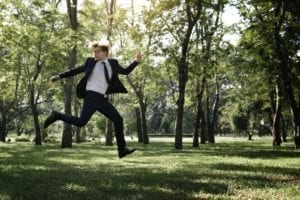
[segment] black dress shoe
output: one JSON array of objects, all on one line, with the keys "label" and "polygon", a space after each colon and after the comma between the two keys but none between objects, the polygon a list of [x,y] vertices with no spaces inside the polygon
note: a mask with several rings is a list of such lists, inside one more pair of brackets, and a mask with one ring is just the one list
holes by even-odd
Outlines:
[{"label": "black dress shoe", "polygon": [[51,113],[46,119],[44,123],[44,128],[46,129],[50,124],[54,123],[57,119],[56,120],[56,115],[55,111],[52,111]]},{"label": "black dress shoe", "polygon": [[126,157],[125,156],[130,154],[134,152],[135,151],[137,150],[135,149],[130,150],[126,148],[122,149],[124,150],[119,150],[118,155],[119,155],[119,159],[120,158]]}]

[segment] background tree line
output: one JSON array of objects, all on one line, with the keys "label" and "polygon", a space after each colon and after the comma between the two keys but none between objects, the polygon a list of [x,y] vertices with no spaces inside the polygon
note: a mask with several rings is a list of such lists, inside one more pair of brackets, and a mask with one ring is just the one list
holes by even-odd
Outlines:
[{"label": "background tree line", "polygon": [[[117,0],[92,1],[62,0],[1,0],[0,5],[0,85],[0,139],[4,142],[9,134],[32,135],[37,146],[52,135],[58,133],[62,135],[62,147],[72,147],[72,138],[79,142],[88,137],[98,137],[105,134],[107,145],[112,145],[113,132],[111,123],[102,117],[94,117],[85,128],[79,129],[66,124],[57,123],[46,131],[42,130],[43,121],[53,108],[76,116],[80,111],[81,103],[75,96],[74,89],[79,77],[62,81],[58,84],[50,84],[48,80],[50,76],[74,67],[84,61],[86,57],[91,55],[87,47],[89,41],[105,38],[112,44],[111,56],[118,58],[123,64],[129,63],[136,51],[141,51],[144,60],[131,75],[122,79],[129,89],[129,94],[113,95],[109,97],[124,116],[126,133],[138,136],[138,142],[149,144],[149,134],[161,134],[175,136],[174,146],[178,149],[182,149],[182,138],[184,134],[193,135],[193,147],[208,143],[215,143],[215,134],[246,134],[250,140],[253,134],[264,135],[273,135],[273,145],[278,146],[289,136],[300,136],[300,88],[299,45],[300,38],[299,13],[300,3],[296,1],[271,0],[258,2],[253,0],[242,1],[226,0],[149,0],[141,7],[136,7],[137,1],[127,1],[129,6],[124,8]],[[238,9],[241,17],[241,23],[230,26],[225,25],[223,16],[227,7]],[[224,38],[227,34],[240,33],[240,38],[236,46]]]}]

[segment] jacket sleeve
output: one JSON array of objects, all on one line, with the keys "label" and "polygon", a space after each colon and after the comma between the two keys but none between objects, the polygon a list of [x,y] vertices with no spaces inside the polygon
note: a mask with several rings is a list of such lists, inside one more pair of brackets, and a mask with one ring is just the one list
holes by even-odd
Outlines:
[{"label": "jacket sleeve", "polygon": [[135,67],[140,63],[136,61],[134,61],[129,65],[125,68],[124,68],[121,66],[120,65],[117,60],[115,60],[116,66],[118,70],[119,75],[120,74],[127,75],[132,72]]},{"label": "jacket sleeve", "polygon": [[83,72],[84,72],[87,66],[88,61],[89,57],[85,62],[85,63],[80,66],[79,66],[75,68],[73,68],[65,72],[59,73],[59,77],[62,79],[62,78],[66,78],[74,76]]}]

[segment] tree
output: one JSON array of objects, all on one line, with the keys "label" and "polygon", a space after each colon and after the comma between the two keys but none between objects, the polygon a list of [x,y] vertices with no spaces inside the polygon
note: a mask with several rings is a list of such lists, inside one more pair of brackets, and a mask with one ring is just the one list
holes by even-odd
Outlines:
[{"label": "tree", "polygon": [[[151,90],[155,82],[151,80],[155,77],[153,68],[150,63],[154,61],[149,58],[152,51],[151,47],[152,45],[152,36],[153,34],[151,26],[147,27],[149,29],[145,31],[144,27],[140,27],[140,24],[135,21],[139,21],[143,20],[135,15],[135,10],[133,0],[131,3],[131,16],[127,18],[128,22],[123,26],[119,27],[119,32],[122,32],[119,39],[121,42],[122,52],[127,58],[132,56],[136,51],[143,52],[143,59],[141,64],[136,68],[134,73],[126,77],[129,85],[132,89],[138,102],[139,108],[135,110],[138,111],[140,116],[137,119],[136,123],[141,123],[137,125],[137,131],[139,131],[139,127],[141,132],[139,136],[139,140],[145,144],[149,144],[148,129],[147,121],[146,116],[148,104],[150,100],[149,98]],[[144,43],[147,43],[146,47],[142,47]],[[132,49],[134,50],[128,50],[128,48]],[[123,34],[127,32],[127,35]]]},{"label": "tree", "polygon": [[[202,1],[200,0],[193,2],[186,0],[188,1],[185,1],[186,10],[185,10],[187,17],[187,27],[184,35],[182,40],[181,41],[181,55],[179,59],[177,67],[178,67],[178,76],[179,92],[179,96],[177,102],[177,116],[176,125],[175,132],[176,130],[175,137],[175,148],[178,149],[182,149],[182,124],[184,105],[185,95],[185,91],[186,83],[188,79],[188,72],[187,57],[189,44],[191,35],[195,25],[199,19],[202,7]],[[192,8],[195,8],[194,13],[192,12]]]},{"label": "tree", "polygon": [[[297,11],[294,10],[294,6],[300,6],[300,3],[292,2],[287,2],[282,0],[278,0],[273,2],[274,10],[274,16],[275,18],[274,23],[274,27],[273,31],[275,40],[275,51],[279,62],[278,67],[279,76],[282,82],[284,89],[285,95],[288,100],[291,110],[293,118],[294,126],[294,135],[300,137],[300,103],[297,103],[295,96],[295,92],[292,81],[293,76],[295,75],[292,70],[295,66],[290,66],[290,58],[296,54],[293,48],[293,51],[287,49],[287,45],[295,45],[295,41],[300,38],[300,30],[297,30],[294,24],[289,22],[288,19],[291,19],[291,21],[299,21],[300,19],[299,14],[296,14]],[[284,36],[281,36],[282,32],[285,32]],[[292,34],[288,33],[291,31],[295,33]],[[280,90],[280,88],[277,89]]]},{"label": "tree", "polygon": [[[251,48],[248,44],[246,48],[253,49],[252,53],[258,58],[260,71],[267,70],[268,82],[270,86],[270,99],[273,116],[272,122],[273,124],[273,145],[279,146],[281,142],[280,134],[281,130],[279,124],[280,124],[282,105],[282,100],[287,100],[291,108],[295,129],[294,133],[297,135],[297,128],[300,121],[298,117],[299,109],[295,95],[297,91],[297,73],[295,70],[294,59],[297,51],[295,50],[297,37],[297,30],[292,22],[298,19],[294,9],[297,3],[296,2],[274,1],[257,2],[255,1],[248,1],[246,5],[241,4],[241,10],[244,17],[250,21],[250,25],[246,32],[248,38],[252,38],[255,43]],[[255,34],[261,37],[256,39]],[[249,6],[253,6],[251,10]],[[287,44],[290,48],[286,48]],[[251,35],[248,33],[252,32]]]},{"label": "tree", "polygon": [[[74,68],[76,64],[77,56],[77,32],[79,25],[77,18],[77,0],[66,0],[69,19],[70,21],[70,25],[73,32],[72,35],[72,41],[70,53],[69,64],[69,69]],[[73,82],[73,78],[68,78],[64,86],[65,98],[65,112],[67,115],[71,115],[72,113],[71,105],[72,99]],[[64,123],[63,133],[61,145],[62,148],[67,148],[72,147],[72,127],[70,124]]]},{"label": "tree", "polygon": [[[110,43],[111,45],[111,40],[112,32],[114,27],[113,26],[114,14],[116,10],[116,0],[111,0],[109,5],[107,1],[108,0],[105,0],[105,4],[107,16],[108,16],[107,23],[107,33],[106,38]],[[113,128],[112,121],[111,121],[108,119],[106,119],[106,145],[108,146],[112,146],[113,142]],[[113,101],[112,94],[109,99],[109,100],[112,104]]]},{"label": "tree", "polygon": [[[195,91],[196,95],[196,117],[195,121],[194,130],[193,147],[199,147],[199,131],[200,121],[206,121],[206,123],[203,123],[201,134],[201,143],[204,144],[206,139],[205,138],[206,133],[204,124],[205,126],[206,124],[208,137],[209,142],[214,143],[214,136],[216,132],[217,124],[217,116],[219,104],[219,97],[220,95],[217,71],[216,67],[217,63],[216,57],[217,49],[220,49],[220,43],[222,36],[222,32],[218,34],[217,31],[222,27],[220,23],[220,15],[222,12],[224,5],[224,1],[217,1],[219,2],[208,4],[208,3],[203,5],[203,9],[201,19],[196,27],[196,36],[194,40],[195,48],[194,52],[190,53],[193,55],[192,63],[193,63],[192,67],[195,67],[191,71],[196,83]],[[208,83],[210,77],[214,77],[215,89],[215,93],[213,96],[213,101],[211,111],[210,110]],[[207,91],[206,98],[206,103],[207,104],[202,103],[205,89]],[[204,119],[205,115],[203,114],[204,110],[206,110],[206,119]],[[215,74],[210,76],[210,73]],[[207,109],[204,109],[205,104]]]},{"label": "tree", "polygon": [[[10,2],[5,5],[10,13],[7,13],[5,20],[14,26],[4,26],[3,29],[5,32],[11,28],[9,35],[4,34],[3,36],[6,41],[9,37],[13,37],[9,41],[4,43],[7,50],[6,59],[4,56],[4,63],[7,58],[11,61],[8,63],[14,73],[17,81],[16,83],[15,94],[13,97],[14,101],[18,100],[19,102],[15,102],[15,109],[18,109],[19,104],[27,102],[32,114],[35,136],[35,141],[36,145],[41,145],[41,131],[39,119],[39,108],[38,106],[42,100],[41,96],[46,92],[45,87],[45,80],[42,76],[48,72],[44,68],[48,60],[46,55],[52,50],[49,47],[54,44],[51,43],[52,35],[55,28],[55,20],[57,19],[55,3],[49,3],[39,0],[41,1],[34,1],[31,5],[23,2]],[[25,98],[19,98],[23,96],[22,93],[26,94]],[[18,95],[18,91],[22,91],[20,95]]]},{"label": "tree", "polygon": [[173,44],[174,51],[169,51],[176,59],[178,91],[178,97],[176,101],[177,107],[176,119],[175,136],[175,149],[182,149],[182,127],[184,110],[185,96],[185,92],[186,84],[188,80],[188,57],[190,41],[195,26],[200,17],[202,6],[202,0],[189,0],[183,1],[175,0],[173,1],[162,1],[155,5],[153,9],[154,11],[149,14],[149,18],[154,24],[156,19],[160,19],[160,23],[157,23],[155,29],[160,30],[160,40],[165,36],[169,36],[165,38],[173,37],[173,41],[170,40],[170,43],[168,43],[169,49]]}]

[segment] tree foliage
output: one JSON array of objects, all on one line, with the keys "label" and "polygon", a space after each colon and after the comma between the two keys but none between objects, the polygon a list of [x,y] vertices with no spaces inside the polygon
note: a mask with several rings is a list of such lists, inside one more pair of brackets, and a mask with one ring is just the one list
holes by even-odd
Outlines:
[{"label": "tree foliage", "polygon": [[[300,135],[300,93],[299,42],[300,38],[299,17],[299,2],[278,0],[258,1],[254,0],[240,1],[217,0],[213,1],[197,0],[148,1],[138,9],[136,0],[126,7],[116,1],[97,1],[87,0],[76,7],[77,18],[70,18],[69,12],[63,8],[65,1],[29,0],[24,1],[2,0],[0,4],[0,93],[0,139],[4,142],[7,135],[20,134],[30,134],[35,137],[41,134],[45,136],[60,132],[62,124],[57,122],[50,131],[44,132],[38,128],[49,112],[54,109],[62,111],[65,97],[64,88],[66,81],[51,85],[48,81],[50,76],[66,70],[71,66],[82,63],[87,56],[91,56],[87,46],[90,41],[108,38],[112,46],[110,56],[118,58],[123,66],[131,62],[136,52],[141,52],[143,56],[142,62],[128,78],[121,77],[129,91],[128,95],[113,95],[114,103],[121,112],[125,114],[124,120],[127,132],[131,134],[137,131],[136,123],[143,123],[143,133],[176,135],[175,148],[182,148],[181,138],[185,134],[194,134],[193,146],[198,146],[198,136],[202,144],[209,142],[213,143],[215,134],[225,134],[244,131],[260,135],[273,130],[274,139],[273,144],[280,145],[280,137],[286,135]],[[101,118],[93,119],[82,132],[93,137],[100,136],[105,130],[105,120]],[[238,9],[241,17],[239,24],[227,26],[222,16],[228,7]],[[225,34],[237,34],[241,34],[238,43],[232,43],[224,39]],[[80,101],[73,101],[70,112],[79,114]],[[140,108],[141,122],[137,122],[136,107]],[[75,47],[77,58],[73,60]],[[75,77],[74,84],[81,78]]]}]

